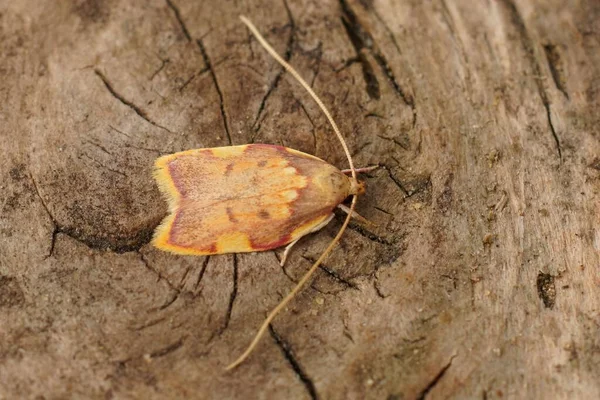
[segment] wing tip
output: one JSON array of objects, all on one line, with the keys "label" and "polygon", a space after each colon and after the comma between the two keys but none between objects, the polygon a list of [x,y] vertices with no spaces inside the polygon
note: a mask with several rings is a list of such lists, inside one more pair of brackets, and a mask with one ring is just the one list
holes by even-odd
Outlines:
[{"label": "wing tip", "polygon": [[184,246],[171,242],[171,234],[174,221],[174,213],[166,217],[160,225],[156,228],[151,242],[154,247],[160,250],[180,255],[186,255],[203,256],[217,254],[214,252]]}]

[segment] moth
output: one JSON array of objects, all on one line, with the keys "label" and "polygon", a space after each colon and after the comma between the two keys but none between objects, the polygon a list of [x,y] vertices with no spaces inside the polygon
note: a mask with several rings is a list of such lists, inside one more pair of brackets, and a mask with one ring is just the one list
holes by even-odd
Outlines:
[{"label": "moth", "polygon": [[[364,187],[333,166],[314,156],[285,147],[265,144],[250,144],[237,146],[190,150],[161,157],[155,163],[155,178],[161,191],[168,200],[170,214],[157,229],[154,238],[154,245],[160,249],[179,254],[192,255],[208,255],[269,250],[288,245],[288,250],[303,236],[321,229],[334,217],[333,210],[349,196],[364,193]],[[283,265],[287,256],[287,250],[281,260]]]},{"label": "moth", "polygon": [[[159,249],[179,254],[200,255],[263,251],[288,245],[280,262],[284,263],[289,250],[300,238],[325,226],[334,217],[333,210],[339,206],[349,214],[338,233],[318,259],[293,289],[268,316],[248,348],[238,359],[226,368],[230,369],[240,364],[252,351],[277,313],[294,297],[337,243],[353,215],[358,195],[364,193],[364,183],[357,181],[357,172],[367,171],[374,168],[355,169],[345,141],[326,107],[299,74],[276,53],[247,18],[239,16],[261,44],[308,92],[326,115],[340,141],[351,168],[343,171],[314,156],[285,147],[266,144],[257,144],[188,150],[161,157],[156,160],[154,175],[159,188],[168,201],[169,214],[155,231],[153,243]],[[341,203],[349,196],[353,197],[349,208]]]}]

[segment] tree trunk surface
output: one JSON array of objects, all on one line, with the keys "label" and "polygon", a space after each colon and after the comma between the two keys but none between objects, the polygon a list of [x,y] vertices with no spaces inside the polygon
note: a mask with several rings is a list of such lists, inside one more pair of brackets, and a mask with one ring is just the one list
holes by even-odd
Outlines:
[{"label": "tree trunk surface", "polygon": [[[0,398],[195,398],[422,399],[455,398],[599,399],[600,389],[600,5],[597,1],[521,0],[456,1],[372,0],[311,1],[75,0],[68,1],[4,0],[0,6],[0,149]],[[186,149],[270,142],[313,154],[340,168],[347,168],[345,154],[323,114],[303,89],[261,47],[237,17],[245,13],[285,59],[289,59],[329,107],[346,138],[357,167],[378,164],[380,168],[363,176],[368,190],[359,200],[357,211],[376,225],[354,222],[306,289],[278,316],[248,361],[229,373],[223,369],[246,348],[267,313],[287,294],[340,228],[344,217],[340,212],[326,228],[298,242],[284,268],[277,264],[283,250],[205,257],[175,256],[155,249],[149,239],[168,209],[151,175],[156,157]]]}]

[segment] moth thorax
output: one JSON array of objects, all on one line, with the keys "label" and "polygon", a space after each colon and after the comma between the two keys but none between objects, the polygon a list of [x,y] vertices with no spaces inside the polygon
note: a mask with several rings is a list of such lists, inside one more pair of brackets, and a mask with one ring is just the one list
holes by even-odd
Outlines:
[{"label": "moth thorax", "polygon": [[364,182],[360,181],[357,180],[353,178],[349,178],[350,182],[350,195],[360,195],[364,194],[366,190]]},{"label": "moth thorax", "polygon": [[313,190],[318,189],[320,193],[320,196],[324,196],[324,198],[328,198],[327,202],[331,202],[333,204],[337,204],[350,194],[350,181],[347,176],[342,173],[336,168],[326,164],[313,171],[311,179],[313,184]]}]

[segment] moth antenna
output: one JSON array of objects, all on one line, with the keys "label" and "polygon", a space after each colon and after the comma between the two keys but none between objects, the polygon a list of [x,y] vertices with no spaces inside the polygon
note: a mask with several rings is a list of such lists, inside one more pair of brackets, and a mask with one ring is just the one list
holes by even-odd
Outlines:
[{"label": "moth antenna", "polygon": [[346,143],[337,125],[325,105],[312,89],[293,67],[286,62],[271,46],[264,38],[250,20],[241,14],[240,18],[252,33],[258,41],[273,58],[277,61],[299,82],[310,95],[321,109],[330,123],[342,146],[347,157],[352,174],[353,180],[357,179],[356,173],[350,153]]},{"label": "moth antenna", "polygon": [[[290,302],[314,273],[319,266],[330,253],[339,241],[350,221],[357,201],[356,193],[352,198],[349,212],[341,228],[325,250],[321,255],[290,292],[268,315],[249,346],[239,358],[225,368],[229,371],[241,364],[252,352],[276,315]],[[357,177],[355,168],[349,151],[346,143],[330,113],[318,96],[293,67],[280,57],[262,36],[252,22],[244,16],[239,16],[242,21],[271,56],[277,61],[303,86],[319,106],[331,124],[342,146],[347,157],[352,174],[352,178],[356,181]]]}]

